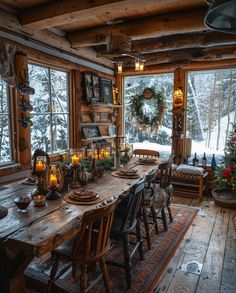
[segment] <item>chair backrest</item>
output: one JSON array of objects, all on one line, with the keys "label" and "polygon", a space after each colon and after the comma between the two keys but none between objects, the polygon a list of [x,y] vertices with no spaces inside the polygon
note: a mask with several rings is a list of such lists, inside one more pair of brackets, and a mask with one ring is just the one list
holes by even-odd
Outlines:
[{"label": "chair backrest", "polygon": [[144,178],[146,183],[152,183],[154,182],[156,178],[157,170],[154,169],[152,170],[146,175],[145,174],[145,178]]},{"label": "chair backrest", "polygon": [[128,196],[127,201],[127,205],[123,206],[122,215],[122,219],[120,229],[120,231],[126,231],[132,228],[136,222],[137,215],[139,210],[141,200],[143,195],[143,191],[145,187],[145,183],[144,179],[142,179],[132,187]]},{"label": "chair backrest", "polygon": [[159,174],[158,173],[160,187],[162,188],[166,188],[167,187],[170,185],[171,175],[172,167],[172,163],[171,161],[167,161],[169,162],[162,163],[158,166]]},{"label": "chair backrest", "polygon": [[133,152],[133,153],[135,156],[144,157],[158,157],[158,159],[160,155],[158,151],[143,149],[135,149]]},{"label": "chair backrest", "polygon": [[92,261],[92,260],[104,255],[108,249],[110,244],[109,239],[110,231],[114,215],[115,210],[117,205],[117,201],[118,197],[114,197],[104,201],[99,204],[96,209],[88,211],[85,213],[82,219],[81,228],[74,242],[72,255],[74,256],[79,253],[79,247],[81,247],[82,242],[84,246],[83,254],[84,262]]},{"label": "chair backrest", "polygon": [[158,166],[159,174],[159,183],[161,188],[165,188],[170,185],[171,175],[172,168],[172,164],[171,161],[167,161],[169,162],[162,163]]}]

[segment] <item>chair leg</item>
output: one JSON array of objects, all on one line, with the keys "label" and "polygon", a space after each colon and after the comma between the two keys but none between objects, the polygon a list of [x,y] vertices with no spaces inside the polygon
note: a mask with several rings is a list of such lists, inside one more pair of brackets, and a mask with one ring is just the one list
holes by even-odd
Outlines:
[{"label": "chair leg", "polygon": [[57,257],[55,256],[51,256],[53,257],[52,260],[53,260],[52,264],[52,268],[50,274],[50,279],[49,279],[46,292],[48,293],[52,292],[52,287],[55,282],[55,280],[59,264],[59,261]]},{"label": "chair leg", "polygon": [[127,287],[129,288],[131,287],[132,277],[132,272],[131,259],[129,250],[129,246],[128,235],[126,234],[124,235],[123,236],[124,253],[125,261],[125,271],[126,275]]},{"label": "chair leg", "polygon": [[167,231],[168,231],[167,221],[165,211],[163,207],[161,210],[161,217],[163,222],[164,230]]},{"label": "chair leg", "polygon": [[169,215],[170,222],[172,223],[173,221],[173,219],[170,207],[168,205],[167,207]]},{"label": "chair leg", "polygon": [[111,289],[110,286],[108,273],[106,264],[104,258],[101,258],[103,259],[99,261],[100,265],[102,271],[104,283],[106,290],[107,293],[111,293]]},{"label": "chair leg", "polygon": [[137,220],[136,227],[137,243],[139,243],[138,248],[141,260],[142,259],[144,259],[143,243],[143,242],[141,234],[140,223],[139,217]]},{"label": "chair leg", "polygon": [[87,290],[87,265],[85,264],[83,265],[81,265],[81,270],[80,285],[81,293],[85,293]]},{"label": "chair leg", "polygon": [[72,264],[72,277],[75,278],[76,276],[76,262],[73,261]]},{"label": "chair leg", "polygon": [[159,231],[158,230],[158,225],[156,216],[156,212],[154,207],[153,204],[150,208],[152,216],[152,218],[153,220],[156,233],[157,235]]},{"label": "chair leg", "polygon": [[141,212],[142,216],[143,214],[143,219],[146,235],[147,245],[149,250],[151,250],[151,241],[150,236],[149,225],[148,221],[147,212],[146,208],[143,208]]}]

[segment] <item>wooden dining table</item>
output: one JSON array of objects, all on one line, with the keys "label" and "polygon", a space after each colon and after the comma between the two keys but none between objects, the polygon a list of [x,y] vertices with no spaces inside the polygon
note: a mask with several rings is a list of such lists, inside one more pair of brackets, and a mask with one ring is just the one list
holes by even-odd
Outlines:
[{"label": "wooden dining table", "polygon": [[[59,199],[47,201],[45,206],[39,207],[34,206],[33,201],[29,205],[27,213],[21,213],[17,211],[17,207],[14,203],[14,198],[26,193],[31,194],[35,186],[24,184],[24,181],[19,181],[0,187],[0,205],[8,208],[8,215],[0,219],[0,284],[1,288],[6,288],[9,277],[6,269],[8,260],[7,255],[12,253],[16,255],[24,256],[24,267],[36,256],[39,257],[52,250],[71,237],[78,231],[82,216],[87,211],[96,208],[97,203],[91,204],[71,204],[64,200],[64,193]],[[114,196],[119,196],[127,193],[132,186],[141,178],[145,176],[150,171],[158,168],[158,164],[139,164],[136,157],[129,165],[129,167],[137,170],[140,177],[135,179],[114,177],[111,171],[106,171],[102,177],[86,185],[86,187],[95,191],[103,201]]]}]

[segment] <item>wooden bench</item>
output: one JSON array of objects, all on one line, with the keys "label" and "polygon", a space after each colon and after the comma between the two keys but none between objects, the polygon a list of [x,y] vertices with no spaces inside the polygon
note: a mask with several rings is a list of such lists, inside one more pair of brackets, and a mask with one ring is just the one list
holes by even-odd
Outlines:
[{"label": "wooden bench", "polygon": [[184,173],[179,172],[175,170],[172,170],[171,181],[171,182],[174,187],[174,195],[190,197],[194,196],[199,198],[200,201],[202,201],[203,195],[203,193],[206,187],[206,180],[208,173],[209,172],[205,172],[201,175],[196,175]]}]

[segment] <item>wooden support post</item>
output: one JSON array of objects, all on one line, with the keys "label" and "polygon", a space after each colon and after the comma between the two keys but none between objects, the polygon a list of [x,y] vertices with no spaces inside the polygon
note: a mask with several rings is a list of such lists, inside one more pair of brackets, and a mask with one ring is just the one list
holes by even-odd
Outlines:
[{"label": "wooden support post", "polygon": [[72,72],[71,85],[71,95],[69,95],[73,98],[70,98],[70,114],[71,112],[70,119],[70,125],[72,125],[69,132],[70,132],[70,137],[69,139],[70,147],[77,147],[77,148],[82,146],[81,139],[82,138],[81,131],[81,109],[82,95],[81,74],[82,73],[77,70],[73,70]]},{"label": "wooden support post", "polygon": [[183,95],[183,99],[182,104],[179,105],[181,106],[176,106],[175,101],[173,101],[173,117],[172,138],[172,152],[173,162],[177,164],[179,164],[183,162],[184,147],[185,147],[184,140],[185,136],[186,120],[185,116],[186,104],[186,95],[187,97],[186,88],[186,71],[180,68],[177,68],[174,72],[174,90],[175,92],[178,88],[182,91]]},{"label": "wooden support post", "polygon": [[124,105],[123,88],[123,79],[122,75],[117,75],[116,78],[116,86],[118,89],[119,94],[118,95],[118,100],[120,104],[121,105],[123,106],[122,108],[118,108],[116,109],[117,115],[116,126],[120,126],[119,129],[119,135],[123,135],[124,133],[124,118],[123,120],[124,115]]},{"label": "wooden support post", "polygon": [[[25,165],[30,164],[31,164],[31,160],[30,133],[30,128],[29,126],[25,127],[23,125],[19,124],[19,144],[20,162]],[[15,56],[15,68],[17,84],[18,85],[28,84],[28,63],[27,56],[25,53],[21,52],[17,52]],[[18,107],[18,114],[19,120],[30,115],[29,111],[23,111],[22,107]],[[18,91],[17,97],[18,101],[18,105],[22,99],[23,97],[25,101],[29,101],[29,96],[25,95],[23,96],[22,97]]]}]

